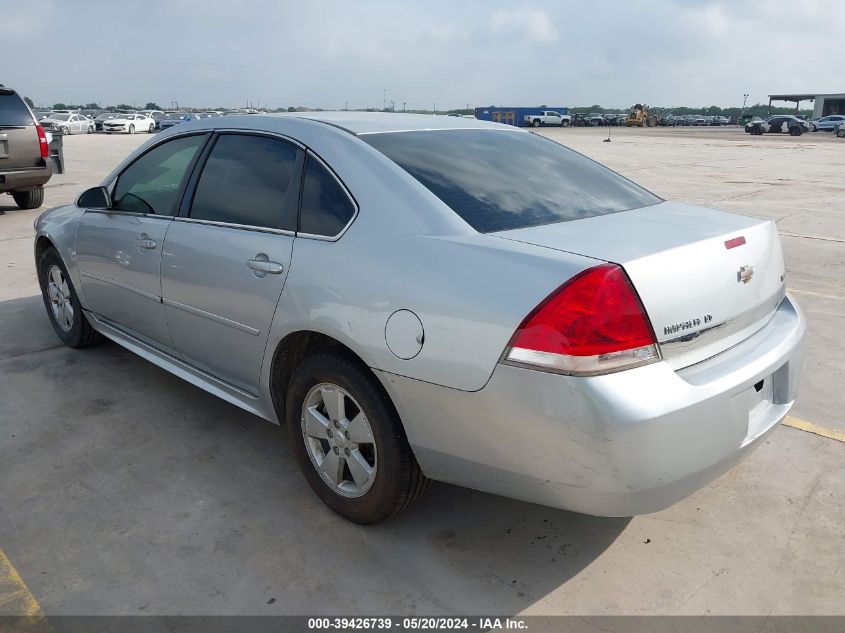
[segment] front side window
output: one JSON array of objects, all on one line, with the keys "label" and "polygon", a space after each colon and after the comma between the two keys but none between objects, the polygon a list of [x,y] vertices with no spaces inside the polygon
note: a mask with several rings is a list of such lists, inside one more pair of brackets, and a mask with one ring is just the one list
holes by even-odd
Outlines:
[{"label": "front side window", "polygon": [[476,230],[483,233],[508,230],[604,215],[660,203],[660,198],[591,159],[539,135],[516,131],[471,129],[467,130],[437,130],[370,134],[359,136],[408,172]]},{"label": "front side window", "polygon": [[264,228],[295,229],[297,187],[299,173],[297,167],[299,150],[293,145],[279,139],[253,135],[225,134],[219,137],[210,154],[199,179],[190,212],[191,218]]},{"label": "front side window", "polygon": [[356,208],[336,178],[314,157],[308,156],[303,180],[300,216],[300,231],[308,234],[329,237],[338,236],[354,215]]},{"label": "front side window", "polygon": [[178,138],[162,143],[149,151],[134,162],[119,176],[113,195],[114,210],[172,216],[177,213],[182,183],[187,171],[198,151],[206,139],[206,135],[193,135]]}]

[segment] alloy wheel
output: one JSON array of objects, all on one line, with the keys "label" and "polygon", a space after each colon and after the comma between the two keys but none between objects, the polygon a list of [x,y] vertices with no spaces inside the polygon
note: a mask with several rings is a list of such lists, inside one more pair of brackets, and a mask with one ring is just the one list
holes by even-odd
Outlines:
[{"label": "alloy wheel", "polygon": [[48,295],[53,317],[56,323],[63,331],[68,332],[72,329],[74,321],[74,313],[69,286],[60,267],[54,264],[49,267],[47,275],[47,287]]},{"label": "alloy wheel", "polygon": [[311,388],[304,400],[301,415],[301,429],[307,454],[322,480],[336,493],[347,498],[361,497],[369,491],[375,480],[377,469],[377,454],[374,434],[365,413],[356,400],[343,387],[330,383],[320,383]]}]

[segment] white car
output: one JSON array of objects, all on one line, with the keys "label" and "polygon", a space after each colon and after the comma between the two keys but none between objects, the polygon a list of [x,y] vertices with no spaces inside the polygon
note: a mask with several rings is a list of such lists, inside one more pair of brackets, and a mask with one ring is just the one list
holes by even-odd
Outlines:
[{"label": "white car", "polygon": [[94,129],[94,122],[83,115],[70,113],[54,112],[47,117],[39,120],[39,124],[46,129],[60,132],[64,135],[80,133],[93,133]]},{"label": "white car", "polygon": [[103,122],[103,131],[107,133],[124,133],[133,134],[137,132],[143,132],[154,133],[156,126],[155,120],[147,114],[137,113],[135,114],[126,114]]},{"label": "white car", "polygon": [[844,121],[834,128],[834,132],[837,137],[841,138],[845,138],[845,121]]}]

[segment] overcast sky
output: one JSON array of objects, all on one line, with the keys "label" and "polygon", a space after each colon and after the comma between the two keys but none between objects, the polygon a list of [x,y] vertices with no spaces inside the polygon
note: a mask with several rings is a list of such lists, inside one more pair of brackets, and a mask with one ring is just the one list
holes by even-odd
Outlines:
[{"label": "overcast sky", "polygon": [[55,102],[146,103],[243,107],[247,99],[274,107],[294,105],[330,108],[382,107],[383,89],[398,108],[445,108],[483,105],[628,106],[637,101],[657,105],[741,105],[744,92],[750,93],[749,103],[765,102],[770,92],[845,92],[841,47],[845,38],[845,0],[736,0],[728,3],[705,0],[641,0],[592,2],[429,0],[423,1],[221,0],[0,0],[0,81],[46,106]]}]

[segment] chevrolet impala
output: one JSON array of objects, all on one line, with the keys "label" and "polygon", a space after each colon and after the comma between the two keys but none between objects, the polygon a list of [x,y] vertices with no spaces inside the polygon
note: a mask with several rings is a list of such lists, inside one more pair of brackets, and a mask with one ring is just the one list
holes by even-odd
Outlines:
[{"label": "chevrolet impala", "polygon": [[35,259],[47,314],[58,337],[72,348],[93,345],[105,337],[244,410],[285,426],[301,470],[316,494],[333,510],[359,524],[384,521],[414,505],[432,479],[595,515],[625,516],[664,509],[727,471],[767,437],[792,407],[803,364],[804,318],[786,289],[783,254],[775,225],[770,221],[664,200],[609,169],[549,139],[511,126],[454,117],[373,113],[323,112],[206,119],[182,123],[148,141],[73,204],[48,210],[36,222]]}]

